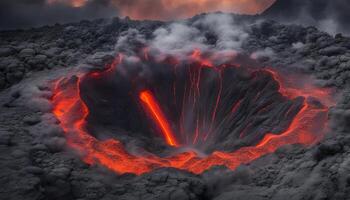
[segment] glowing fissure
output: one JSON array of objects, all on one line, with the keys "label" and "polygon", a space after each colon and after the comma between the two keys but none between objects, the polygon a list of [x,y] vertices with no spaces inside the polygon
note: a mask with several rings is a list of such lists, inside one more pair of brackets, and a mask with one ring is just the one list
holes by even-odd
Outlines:
[{"label": "glowing fissure", "polygon": [[[121,142],[115,139],[110,139],[103,141],[98,140],[86,131],[85,124],[89,115],[89,109],[80,96],[80,85],[83,79],[90,76],[95,78],[99,78],[98,74],[82,74],[68,78],[61,79],[56,81],[52,99],[53,109],[53,113],[60,122],[62,127],[66,134],[67,142],[70,147],[80,152],[85,162],[89,164],[99,164],[108,168],[118,173],[128,173],[141,174],[146,173],[158,168],[167,167],[171,167],[185,170],[199,174],[215,165],[223,165],[233,170],[242,164],[248,163],[260,157],[273,152],[284,145],[291,144],[300,144],[306,146],[311,145],[322,139],[324,135],[314,131],[317,128],[325,128],[328,114],[329,107],[325,106],[316,106],[308,103],[306,98],[315,94],[317,98],[331,99],[331,95],[326,91],[315,88],[311,93],[306,93],[302,90],[284,88],[279,79],[276,72],[269,70],[268,72],[279,84],[280,92],[284,94],[290,94],[304,97],[302,108],[300,109],[287,129],[277,135],[274,133],[267,133],[260,142],[255,145],[243,147],[231,152],[224,152],[216,151],[204,158],[197,155],[197,153],[189,151],[168,157],[161,157],[151,154],[144,156],[132,155],[126,150]],[[160,108],[161,107],[149,91],[142,91],[139,97],[153,119],[154,123],[157,123],[163,134],[168,144],[175,147],[179,145],[164,114]],[[193,137],[191,143],[198,143],[201,137],[200,126],[204,124],[204,118],[199,119],[197,115],[194,139]],[[233,116],[242,105],[241,99],[238,99],[227,112]],[[111,73],[115,71],[115,68],[111,68],[102,72],[94,72],[102,74],[106,72]]]},{"label": "glowing fissure", "polygon": [[178,147],[179,145],[171,129],[169,124],[158,103],[150,91],[144,91],[140,93],[140,98],[147,110],[151,111],[149,112],[152,117],[152,118],[162,131],[167,143],[171,146]]}]

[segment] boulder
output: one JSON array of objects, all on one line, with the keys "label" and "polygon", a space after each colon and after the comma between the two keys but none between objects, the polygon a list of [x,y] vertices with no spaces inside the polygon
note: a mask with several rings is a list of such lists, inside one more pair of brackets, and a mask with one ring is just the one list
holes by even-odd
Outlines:
[{"label": "boulder", "polygon": [[15,49],[7,47],[3,47],[5,48],[0,48],[0,57],[5,57],[10,56],[16,53]]},{"label": "boulder", "polygon": [[98,52],[88,58],[87,64],[90,64],[96,67],[100,67],[102,68],[111,63],[112,63],[115,57],[113,53],[109,52]]},{"label": "boulder", "polygon": [[34,49],[26,48],[24,49],[22,49],[19,54],[19,57],[23,58],[30,57],[34,56],[35,55],[35,51]]},{"label": "boulder", "polygon": [[38,124],[40,121],[41,123],[41,118],[37,116],[27,116],[25,117],[24,117],[23,121],[26,125],[30,125],[30,126]]}]

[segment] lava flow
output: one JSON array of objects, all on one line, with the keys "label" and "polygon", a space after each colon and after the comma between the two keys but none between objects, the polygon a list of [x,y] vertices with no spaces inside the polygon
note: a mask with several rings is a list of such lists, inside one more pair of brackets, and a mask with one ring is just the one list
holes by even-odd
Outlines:
[{"label": "lava flow", "polygon": [[173,146],[178,147],[179,145],[174,136],[168,122],[167,121],[164,115],[157,102],[150,91],[144,91],[140,93],[140,98],[144,104],[145,108],[150,111],[150,114],[155,121],[155,123],[160,126],[158,127],[162,130],[162,134],[163,133],[167,143],[171,146]]},{"label": "lava flow", "polygon": [[[222,165],[233,170],[242,164],[246,164],[258,158],[275,151],[279,148],[289,144],[297,144],[308,146],[313,144],[321,140],[325,131],[318,131],[326,128],[329,107],[331,104],[323,105],[319,103],[315,103],[316,100],[311,97],[318,99],[332,99],[329,92],[321,89],[313,88],[309,90],[298,89],[285,87],[280,80],[279,74],[271,70],[255,70],[260,74],[264,74],[273,78],[274,82],[279,88],[279,95],[289,103],[296,98],[295,102],[301,102],[299,107],[289,106],[284,115],[293,117],[287,127],[276,134],[276,132],[268,132],[263,135],[260,141],[250,146],[243,146],[231,152],[217,151],[213,151],[210,155],[203,157],[192,151],[181,153],[167,157],[161,157],[155,154],[139,155],[134,155],[128,152],[125,148],[122,142],[114,138],[106,140],[99,140],[90,134],[86,127],[87,119],[90,114],[90,110],[86,103],[81,96],[81,83],[87,78],[99,78],[98,74],[106,73],[104,72],[97,72],[78,75],[56,81],[54,91],[54,96],[52,97],[53,113],[61,123],[62,128],[66,134],[67,142],[70,147],[80,152],[85,162],[89,164],[99,164],[108,168],[118,173],[133,173],[139,175],[153,170],[158,168],[171,167],[189,171],[194,173],[199,174],[209,169],[213,166]],[[175,137],[174,129],[170,126],[170,120],[165,114],[161,102],[156,100],[156,93],[152,95],[148,90],[144,90],[137,95],[148,114],[161,131],[168,145],[174,148],[178,147],[182,142]],[[238,98],[225,112],[231,118],[224,118],[224,121],[229,121],[234,118],[236,113],[250,104]],[[213,99],[215,109],[221,106],[222,98],[227,98],[225,92],[227,88],[221,86]],[[251,113],[254,114],[264,112],[271,106],[269,101],[263,107]],[[198,129],[199,120],[196,120],[195,136],[194,140],[198,140],[200,128]],[[208,119],[210,121],[215,121],[215,116],[213,117],[212,111],[209,107],[205,110],[210,113]],[[200,91],[199,87],[200,81],[192,81],[193,85],[199,90],[197,92],[199,96]],[[249,123],[241,132],[242,138],[245,131],[250,125]],[[116,73],[115,67],[113,71],[107,73]],[[220,76],[226,72],[220,71]],[[214,115],[222,115],[220,112]],[[208,129],[214,129],[212,126]],[[259,98],[259,94],[255,98]],[[225,123],[221,121],[217,123]]]}]

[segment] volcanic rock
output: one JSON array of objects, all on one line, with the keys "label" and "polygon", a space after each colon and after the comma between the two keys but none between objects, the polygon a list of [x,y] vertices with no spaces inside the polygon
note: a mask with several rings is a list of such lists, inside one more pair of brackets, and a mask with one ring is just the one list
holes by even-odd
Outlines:
[{"label": "volcanic rock", "polygon": [[12,139],[13,135],[10,133],[6,131],[3,131],[0,135],[0,145],[5,145],[10,146],[12,143]]},{"label": "volcanic rock", "polygon": [[44,172],[41,168],[33,166],[30,166],[26,167],[22,170],[28,173],[34,174],[36,175],[40,175],[44,173]]},{"label": "volcanic rock", "polygon": [[36,63],[38,64],[45,63],[45,62],[47,58],[47,56],[45,55],[36,55],[34,58]]},{"label": "volcanic rock", "polygon": [[334,155],[343,151],[343,146],[339,143],[335,141],[327,141],[323,143],[318,147],[318,148],[315,153],[314,156],[316,160],[321,160],[325,157]]},{"label": "volcanic rock", "polygon": [[27,155],[26,154],[24,151],[17,149],[18,150],[14,150],[11,155],[15,158],[21,158]]},{"label": "volcanic rock", "polygon": [[1,89],[5,88],[6,84],[6,80],[4,75],[1,71],[0,73],[0,89]]},{"label": "volcanic rock", "polygon": [[55,46],[51,48],[44,51],[44,54],[49,57],[53,57],[59,55],[63,50],[60,48],[56,47],[56,45],[53,45]]},{"label": "volcanic rock", "polygon": [[21,50],[19,53],[19,57],[23,58],[30,57],[34,56],[35,54],[35,50],[33,49],[28,48]]},{"label": "volcanic rock", "polygon": [[177,200],[179,199],[184,200],[188,200],[190,199],[186,192],[184,190],[180,189],[176,189],[175,191],[170,194],[170,200]]},{"label": "volcanic rock", "polygon": [[50,138],[45,141],[45,145],[47,146],[50,151],[54,153],[59,152],[63,150],[66,144],[66,140],[64,138],[60,137],[52,137],[54,138]]},{"label": "volcanic rock", "polygon": [[15,50],[15,49],[7,47],[3,47],[5,48],[0,48],[0,57],[5,57],[13,55],[16,51]]},{"label": "volcanic rock", "polygon": [[32,116],[28,116],[24,117],[23,122],[24,120],[24,123],[31,126],[36,124],[40,122],[41,120],[39,116],[33,115]]},{"label": "volcanic rock", "polygon": [[96,52],[96,53],[87,59],[87,63],[97,67],[103,67],[110,63],[114,60],[115,56],[109,52]]}]

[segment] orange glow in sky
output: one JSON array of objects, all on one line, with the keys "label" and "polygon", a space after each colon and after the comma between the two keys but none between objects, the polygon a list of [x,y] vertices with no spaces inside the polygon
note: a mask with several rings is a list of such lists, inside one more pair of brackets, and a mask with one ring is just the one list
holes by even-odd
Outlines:
[{"label": "orange glow in sky", "polygon": [[113,0],[114,4],[118,9],[122,16],[129,16],[133,19],[150,19],[161,20],[178,19],[191,17],[197,14],[208,12],[214,12],[219,11],[226,12],[230,12],[242,14],[253,14],[260,13],[270,6],[276,0],[145,0],[139,1],[131,0]]},{"label": "orange glow in sky", "polygon": [[[142,19],[161,20],[167,20],[188,18],[201,13],[214,12],[218,11],[242,14],[255,14],[260,13],[273,4],[276,0],[110,0],[110,2],[116,9],[116,13],[122,16],[128,16],[133,19],[144,20]],[[75,7],[82,7],[90,0],[46,0],[47,4],[53,5],[55,3],[63,3]]]},{"label": "orange glow in sky", "polygon": [[79,8],[80,7],[84,6],[87,2],[89,0],[46,0],[47,4],[51,5],[55,3],[61,3],[72,6],[73,7]]}]

